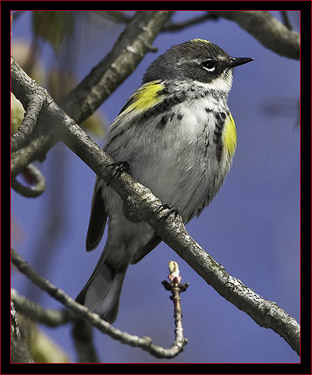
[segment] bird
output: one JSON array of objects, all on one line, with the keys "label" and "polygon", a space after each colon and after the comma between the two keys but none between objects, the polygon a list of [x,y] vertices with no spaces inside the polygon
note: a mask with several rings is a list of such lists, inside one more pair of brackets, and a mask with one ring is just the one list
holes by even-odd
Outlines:
[{"label": "bird", "polygon": [[[198,216],[217,194],[231,166],[236,147],[237,139],[235,123],[228,107],[227,102],[233,79],[233,68],[250,62],[254,58],[246,57],[238,58],[232,57],[215,43],[202,39],[195,39],[173,46],[151,63],[144,74],[141,86],[131,96],[109,128],[105,140],[104,151],[111,155],[116,163],[123,163],[128,166],[128,172],[137,180],[152,191],[154,195],[167,205],[177,210],[185,223]],[[107,322],[113,323],[117,317],[123,281],[129,265],[137,263],[160,243],[161,239],[147,222],[133,223],[125,217],[121,198],[105,181],[97,177],[92,200],[90,217],[86,240],[86,250],[90,251],[96,248],[101,240],[107,223],[107,238],[104,249],[92,274],[75,300],[86,306]]]}]

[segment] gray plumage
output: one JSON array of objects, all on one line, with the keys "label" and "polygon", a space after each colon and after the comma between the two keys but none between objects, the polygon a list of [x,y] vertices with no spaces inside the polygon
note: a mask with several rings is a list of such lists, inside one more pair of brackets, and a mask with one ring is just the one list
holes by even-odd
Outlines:
[{"label": "gray plumage", "polygon": [[[130,167],[129,173],[141,183],[151,189],[154,194],[171,207],[177,208],[185,223],[202,212],[219,190],[230,167],[237,139],[230,140],[233,144],[233,150],[228,149],[223,138],[226,127],[231,126],[235,128],[227,103],[227,98],[232,82],[232,68],[252,60],[232,58],[218,46],[206,41],[194,40],[173,47],[151,64],[144,77],[142,86],[129,100],[111,126],[107,135],[104,149],[117,161],[127,161]],[[108,217],[108,235],[106,244],[99,261],[92,275],[78,296],[77,301],[85,305],[108,321],[113,322],[117,316],[122,283],[128,266],[140,260],[159,243],[160,239],[146,222],[134,223],[124,218],[122,200],[103,180],[97,179],[92,204],[91,214],[86,243],[87,250],[93,250],[101,240]],[[150,97],[144,97],[148,93],[152,93]]]}]

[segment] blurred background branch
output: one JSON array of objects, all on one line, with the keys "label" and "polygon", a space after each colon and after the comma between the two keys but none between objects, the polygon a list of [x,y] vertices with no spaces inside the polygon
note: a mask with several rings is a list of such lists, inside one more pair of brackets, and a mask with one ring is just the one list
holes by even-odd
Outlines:
[{"label": "blurred background branch", "polygon": [[235,22],[254,37],[267,48],[268,48],[281,56],[299,60],[300,56],[300,38],[299,33],[291,30],[280,22],[267,11],[241,11],[237,12],[225,11],[210,11],[210,13],[220,17],[222,17]]}]

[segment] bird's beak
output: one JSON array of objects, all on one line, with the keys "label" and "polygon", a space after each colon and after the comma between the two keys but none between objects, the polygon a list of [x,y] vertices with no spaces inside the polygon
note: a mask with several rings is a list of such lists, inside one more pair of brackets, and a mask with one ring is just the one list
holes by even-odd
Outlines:
[{"label": "bird's beak", "polygon": [[247,57],[239,58],[232,57],[230,60],[230,66],[231,68],[241,65],[245,64],[255,59]]}]

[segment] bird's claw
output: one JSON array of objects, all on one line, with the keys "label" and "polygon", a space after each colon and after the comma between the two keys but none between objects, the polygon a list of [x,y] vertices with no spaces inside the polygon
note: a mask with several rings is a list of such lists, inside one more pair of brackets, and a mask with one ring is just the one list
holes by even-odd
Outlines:
[{"label": "bird's claw", "polygon": [[158,212],[166,210],[168,210],[169,211],[165,212],[159,220],[159,221],[163,220],[167,220],[168,217],[172,214],[174,214],[175,218],[179,215],[179,210],[175,208],[171,208],[168,204],[161,204],[157,209]]},{"label": "bird's claw", "polygon": [[109,165],[109,167],[112,167],[113,169],[112,173],[108,182],[107,183],[107,187],[111,183],[114,178],[118,177],[124,172],[128,172],[130,167],[127,161],[118,161],[120,162],[115,162]]}]

